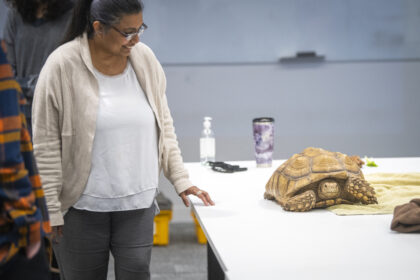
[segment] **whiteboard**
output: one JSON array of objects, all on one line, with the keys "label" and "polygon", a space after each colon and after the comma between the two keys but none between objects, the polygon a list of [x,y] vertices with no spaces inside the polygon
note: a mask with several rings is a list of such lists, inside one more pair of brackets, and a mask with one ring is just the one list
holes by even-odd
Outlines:
[{"label": "whiteboard", "polygon": [[162,63],[173,64],[186,63],[266,63],[277,62],[279,58],[293,56],[300,51],[314,51],[318,54],[325,55],[326,61],[383,60],[407,60],[420,58],[420,0],[251,0],[145,0],[144,21],[150,26],[141,39],[153,49]]}]

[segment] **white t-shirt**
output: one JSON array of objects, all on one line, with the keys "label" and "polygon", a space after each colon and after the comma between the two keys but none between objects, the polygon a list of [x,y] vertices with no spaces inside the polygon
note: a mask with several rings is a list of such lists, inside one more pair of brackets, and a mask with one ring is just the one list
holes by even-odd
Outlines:
[{"label": "white t-shirt", "polygon": [[158,130],[155,117],[153,112],[129,61],[123,73],[113,76],[107,76],[96,70],[95,74],[99,85],[100,99],[96,124],[96,129],[92,152],[92,166],[86,187],[81,197],[73,207],[79,209],[102,212],[115,211],[121,211],[147,208],[151,206],[157,194],[159,172],[158,161]]}]

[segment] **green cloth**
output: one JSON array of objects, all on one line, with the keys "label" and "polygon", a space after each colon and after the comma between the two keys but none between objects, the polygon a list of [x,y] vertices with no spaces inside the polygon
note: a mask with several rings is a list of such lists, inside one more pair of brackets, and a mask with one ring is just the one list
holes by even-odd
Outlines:
[{"label": "green cloth", "polygon": [[335,205],[328,208],[327,209],[338,215],[352,215],[375,214],[392,214],[396,206],[404,204],[415,198],[420,198],[420,173],[376,173],[374,174],[366,174],[365,178],[375,190],[378,201],[378,204],[371,204],[367,205],[357,204],[351,205],[345,204]]}]

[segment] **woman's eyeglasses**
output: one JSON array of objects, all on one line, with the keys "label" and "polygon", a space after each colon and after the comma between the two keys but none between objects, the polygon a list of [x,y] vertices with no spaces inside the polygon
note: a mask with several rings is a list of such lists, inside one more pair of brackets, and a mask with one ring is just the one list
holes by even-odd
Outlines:
[{"label": "woman's eyeglasses", "polygon": [[136,36],[141,36],[143,33],[148,27],[147,25],[143,23],[139,29],[136,32],[132,33],[126,33],[121,31],[115,27],[111,25],[112,28],[123,36],[124,36],[127,41],[133,40],[132,39]]}]

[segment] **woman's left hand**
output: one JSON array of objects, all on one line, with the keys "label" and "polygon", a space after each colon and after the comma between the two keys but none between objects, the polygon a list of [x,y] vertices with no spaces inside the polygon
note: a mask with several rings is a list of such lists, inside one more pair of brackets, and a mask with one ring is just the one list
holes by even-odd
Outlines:
[{"label": "woman's left hand", "polygon": [[206,191],[202,190],[195,186],[192,186],[180,194],[180,196],[187,207],[189,206],[189,201],[187,197],[189,195],[194,195],[200,198],[206,206],[212,205],[216,205],[215,204],[211,199],[209,195]]}]

